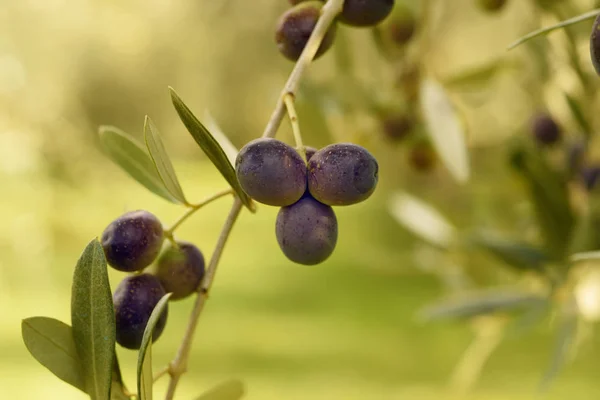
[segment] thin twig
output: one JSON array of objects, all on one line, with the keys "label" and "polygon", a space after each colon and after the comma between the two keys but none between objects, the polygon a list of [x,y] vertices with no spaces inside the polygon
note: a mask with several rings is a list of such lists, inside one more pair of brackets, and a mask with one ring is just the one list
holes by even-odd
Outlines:
[{"label": "thin twig", "polygon": [[175,222],[170,228],[165,231],[165,234],[167,237],[172,236],[173,232],[184,222],[198,210],[214,201],[233,193],[233,189],[229,188],[221,191],[213,195],[208,197],[199,203],[191,205],[188,211]]},{"label": "thin twig", "polygon": [[162,377],[170,373],[170,367],[171,366],[167,365],[160,370],[154,374],[153,378],[153,382],[155,382],[159,380]]},{"label": "thin twig", "polygon": [[295,109],[294,98],[293,94],[287,93],[284,97],[284,101],[291,124],[296,146],[302,158],[305,162],[307,161],[306,156],[306,152],[305,148],[303,144],[302,137],[298,120],[298,117]]},{"label": "thin twig", "polygon": [[[243,205],[240,199],[236,197],[222,231],[206,271],[206,274],[200,286],[183,340],[178,350],[175,358],[170,365],[169,372],[171,376],[165,399],[172,400],[178,383],[182,375],[186,371],[188,358],[197,324],[215,276],[218,264],[227,240]],[[337,15],[341,12],[344,0],[328,0],[321,11],[321,15],[305,47],[281,93],[270,119],[261,137],[274,137],[281,124],[285,111],[285,97],[289,94],[295,95],[301,79],[314,57],[326,33]]]},{"label": "thin twig", "polygon": [[189,354],[193,339],[194,334],[200,315],[202,311],[215,275],[218,264],[228,238],[235,222],[243,206],[241,200],[236,197],[233,204],[228,217],[224,225],[211,258],[204,278],[200,286],[196,299],[183,340],[174,359],[171,363],[169,369],[171,377],[168,388],[166,398],[168,400],[172,400],[178,383],[182,374],[186,372]]},{"label": "thin twig", "polygon": [[306,45],[288,79],[276,104],[275,108],[263,133],[262,137],[274,137],[278,129],[285,114],[284,96],[288,93],[295,95],[302,77],[305,71],[312,61],[324,37],[335,18],[342,10],[344,0],[328,0],[321,10],[321,15]]}]

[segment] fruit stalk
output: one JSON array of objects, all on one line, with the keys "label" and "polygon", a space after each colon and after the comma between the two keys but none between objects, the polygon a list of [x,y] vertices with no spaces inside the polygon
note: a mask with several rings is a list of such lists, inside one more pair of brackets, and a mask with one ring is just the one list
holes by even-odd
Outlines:
[{"label": "fruit stalk", "polygon": [[[215,275],[220,258],[227,240],[235,222],[242,208],[242,202],[236,197],[222,230],[206,271],[206,274],[200,286],[184,337],[175,357],[169,366],[170,379],[165,399],[172,400],[178,383],[181,377],[186,371],[189,354],[197,325]],[[286,111],[285,102],[285,97],[289,95],[295,96],[304,73],[312,61],[325,35],[337,16],[342,10],[344,0],[328,0],[323,8],[322,13],[300,57],[296,63],[280,95],[273,112],[266,126],[262,138],[274,137],[281,124]]]},{"label": "fruit stalk", "polygon": [[344,0],[328,0],[326,4],[323,6],[321,15],[303,51],[295,65],[280,95],[273,112],[264,130],[262,137],[270,138],[274,137],[281,123],[286,111],[284,99],[287,94],[291,94],[295,96],[300,82],[308,66],[312,61],[324,37],[335,18],[342,10]]}]

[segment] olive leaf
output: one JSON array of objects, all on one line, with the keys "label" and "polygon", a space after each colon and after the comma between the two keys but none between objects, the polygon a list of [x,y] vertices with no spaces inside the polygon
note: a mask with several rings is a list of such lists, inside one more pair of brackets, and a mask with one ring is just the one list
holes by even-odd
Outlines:
[{"label": "olive leaf", "polygon": [[550,364],[545,371],[538,388],[540,392],[546,391],[557,376],[568,360],[571,351],[576,341],[578,322],[578,317],[577,308],[574,301],[569,301],[562,308],[556,334],[555,342],[551,357]]},{"label": "olive leaf", "polygon": [[545,249],[552,258],[558,260],[563,260],[566,254],[569,245],[569,241],[574,224],[574,218],[569,197],[566,179],[551,167],[546,159],[537,151],[520,145],[513,154],[513,164],[523,179],[529,193],[541,234],[545,243]]},{"label": "olive leaf", "polygon": [[168,301],[172,294],[173,293],[167,293],[159,301],[152,312],[144,331],[141,344],[138,355],[137,372],[137,385],[139,397],[140,400],[152,400],[152,388],[153,382],[152,363],[151,348],[152,336],[156,325],[165,310],[168,306]]},{"label": "olive leaf", "polygon": [[255,206],[251,199],[242,189],[237,179],[234,169],[225,152],[209,131],[202,124],[185,104],[177,94],[173,88],[169,88],[173,104],[180,118],[185,126],[196,142],[234,190],[244,205],[251,211],[255,212]]},{"label": "olive leaf", "polygon": [[81,370],[84,378],[86,391],[90,396],[92,400],[106,400],[110,398],[116,332],[114,312],[105,256],[102,248],[98,240],[94,239],[87,245],[76,266],[72,285],[71,310],[72,330],[75,347],[81,361]]},{"label": "olive leaf", "polygon": [[167,190],[156,171],[153,161],[143,146],[132,137],[123,131],[115,127],[109,126],[100,126],[99,131],[100,141],[105,152],[108,157],[134,179],[155,194],[173,203],[180,203]]},{"label": "olive leaf", "polygon": [[58,320],[45,317],[32,317],[23,320],[21,326],[23,340],[28,350],[35,359],[60,379],[73,386],[85,392],[86,390],[84,377],[82,374],[82,365],[76,350],[75,343],[73,339],[72,330],[70,326]]},{"label": "olive leaf", "polygon": [[590,135],[592,134],[592,130],[590,125],[586,119],[585,114],[580,105],[573,97],[566,93],[565,94],[565,99],[570,110],[574,118],[583,132],[585,136],[589,139]]},{"label": "olive leaf", "polygon": [[391,198],[389,204],[389,209],[391,214],[395,219],[399,223],[407,229],[424,240],[435,246],[445,249],[449,248],[452,244],[456,235],[456,228],[450,223],[436,210],[429,205],[407,193],[397,192]]},{"label": "olive leaf", "polygon": [[158,174],[169,193],[183,204],[188,204],[170,159],[166,151],[158,130],[150,118],[146,115],[144,125],[144,135],[147,147]]},{"label": "olive leaf", "polygon": [[420,90],[420,104],[428,135],[438,155],[454,178],[460,183],[464,183],[469,180],[470,172],[467,144],[462,122],[452,102],[448,96],[443,86],[429,77],[422,82]]},{"label": "olive leaf", "polygon": [[239,151],[236,146],[232,143],[222,130],[214,117],[207,108],[204,114],[204,118],[206,122],[207,129],[212,133],[212,135],[219,144],[223,149],[228,159],[232,165],[235,163],[236,158]]},{"label": "olive leaf", "polygon": [[511,50],[528,41],[539,36],[547,34],[555,30],[569,26],[584,21],[588,20],[593,19],[600,13],[600,9],[596,9],[591,11],[587,12],[575,17],[562,21],[559,23],[546,27],[533,31],[523,36],[508,46],[508,50]]},{"label": "olive leaf", "polygon": [[196,400],[238,400],[242,398],[245,394],[245,390],[243,382],[233,379],[235,380],[229,380],[218,385],[212,388],[199,396]]},{"label": "olive leaf", "polygon": [[507,238],[488,232],[482,232],[473,233],[470,238],[471,242],[485,250],[499,260],[510,266],[519,270],[534,270],[540,272],[544,270],[544,264],[550,261],[550,257],[542,250],[527,243]]},{"label": "olive leaf", "polygon": [[546,303],[546,297],[533,293],[514,290],[505,290],[493,289],[491,290],[483,290],[469,293],[465,293],[458,297],[447,298],[425,307],[418,314],[419,319],[429,322],[443,320],[468,318],[492,313],[500,311],[509,311],[519,309],[528,308],[536,304]]}]

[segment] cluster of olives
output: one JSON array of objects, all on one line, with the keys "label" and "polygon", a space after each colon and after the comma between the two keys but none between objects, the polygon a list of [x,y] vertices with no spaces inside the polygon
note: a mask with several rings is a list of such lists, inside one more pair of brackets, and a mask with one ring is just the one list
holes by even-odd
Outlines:
[{"label": "cluster of olives", "polygon": [[[298,60],[319,19],[324,0],[289,0],[292,5],[280,18],[276,28],[275,39],[281,54],[293,61]],[[345,0],[342,11],[337,20],[341,23],[356,27],[368,27],[376,25],[385,19],[393,9],[395,0]],[[316,54],[315,59],[321,56],[332,46],[335,36],[337,27],[334,23],[326,33]]]},{"label": "cluster of olives", "polygon": [[[139,349],[145,328],[153,310],[161,298],[167,293],[172,293],[170,300],[177,300],[185,298],[195,292],[204,275],[205,261],[202,253],[195,245],[182,241],[169,243],[163,251],[164,234],[162,224],[156,216],[146,211],[139,210],[126,213],[109,224],[101,236],[101,242],[108,264],[119,271],[135,273],[123,279],[114,292],[113,299],[116,323],[116,340],[122,346],[129,349]],[[168,313],[168,307],[161,316],[153,332],[153,340],[157,340],[162,333],[166,324]],[[142,272],[154,262],[156,262],[149,272]]]},{"label": "cluster of olives", "polygon": [[321,263],[331,255],[336,245],[338,233],[337,220],[332,206],[342,206],[355,204],[365,200],[374,192],[378,179],[378,164],[375,158],[364,148],[355,144],[343,143],[332,144],[321,149],[305,148],[306,162],[294,148],[281,141],[270,138],[262,138],[251,141],[241,149],[236,159],[236,174],[242,188],[248,195],[258,202],[268,205],[281,207],[276,220],[276,237],[281,249],[288,259],[299,264],[310,265]]}]

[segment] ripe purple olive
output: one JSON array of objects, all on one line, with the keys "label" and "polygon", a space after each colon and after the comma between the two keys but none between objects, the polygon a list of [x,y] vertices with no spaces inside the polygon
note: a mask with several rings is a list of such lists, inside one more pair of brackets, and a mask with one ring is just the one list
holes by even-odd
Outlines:
[{"label": "ripe purple olive", "polygon": [[[145,273],[143,274],[129,276],[123,279],[116,289],[113,295],[113,301],[115,313],[116,329],[116,341],[122,346],[129,349],[140,349],[143,334],[151,314],[161,298],[166,294],[158,279],[152,275]],[[154,342],[160,337],[166,324],[169,309],[165,309],[159,319],[154,329],[152,338]]]},{"label": "ripe purple olive", "polygon": [[281,208],[278,214],[276,224],[276,236],[281,249],[288,259],[296,263],[307,265],[314,265],[325,261],[332,253],[336,245],[338,232],[336,216],[332,208],[307,195],[292,205]]},{"label": "ripe purple olive", "polygon": [[146,211],[139,210],[126,213],[110,223],[101,236],[101,242],[108,264],[117,270],[129,272],[142,270],[153,262],[159,254],[163,241],[163,229],[162,225],[156,216]]}]

